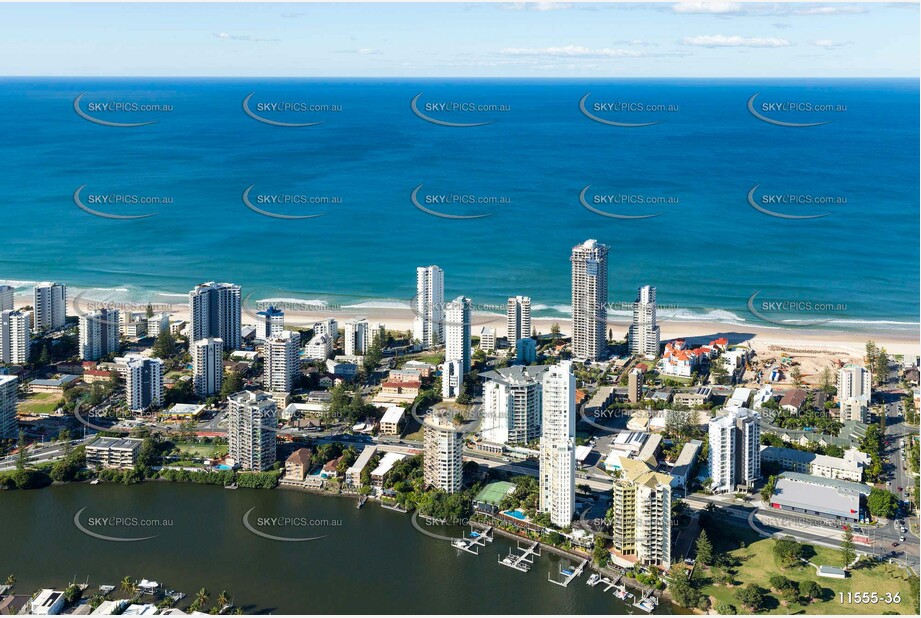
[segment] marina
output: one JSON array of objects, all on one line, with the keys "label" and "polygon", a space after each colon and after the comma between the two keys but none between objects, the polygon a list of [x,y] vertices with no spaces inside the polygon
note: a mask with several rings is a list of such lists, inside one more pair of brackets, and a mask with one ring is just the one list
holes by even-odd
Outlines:
[{"label": "marina", "polygon": [[535,556],[541,556],[538,542],[533,542],[530,546],[522,548],[520,540],[517,544],[517,554],[510,549],[508,555],[499,558],[499,563],[522,572],[528,572],[533,564]]},{"label": "marina", "polygon": [[479,547],[485,547],[485,544],[493,542],[492,531],[492,526],[481,532],[471,531],[467,537],[463,537],[452,542],[452,546],[477,556],[479,552]]},{"label": "marina", "polygon": [[553,579],[552,574],[548,574],[548,581],[566,588],[571,582],[579,577],[588,563],[588,559],[583,559],[581,563],[574,569],[560,567],[560,574],[564,576],[564,580],[560,581]]}]

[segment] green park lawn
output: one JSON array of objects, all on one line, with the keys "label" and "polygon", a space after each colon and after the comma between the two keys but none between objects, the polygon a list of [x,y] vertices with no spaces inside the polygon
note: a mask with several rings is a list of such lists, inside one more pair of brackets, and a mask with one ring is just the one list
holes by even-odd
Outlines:
[{"label": "green park lawn", "polygon": [[180,443],[176,445],[182,454],[186,456],[193,457],[213,458],[217,455],[227,453],[229,447],[225,444],[196,444]]},{"label": "green park lawn", "polygon": [[[886,610],[904,614],[914,614],[912,585],[903,569],[883,563],[850,571],[846,579],[819,578],[813,566],[806,564],[785,568],[779,565],[773,553],[775,540],[762,538],[752,531],[733,526],[725,526],[718,538],[712,540],[715,555],[726,552],[742,561],[734,578],[743,585],[754,583],[770,591],[769,578],[777,573],[797,582],[805,580],[816,581],[824,590],[823,598],[804,606],[797,603],[786,605],[775,592],[769,592],[764,614],[880,614]],[[881,601],[875,605],[853,604],[841,603],[838,592],[876,592],[881,599],[887,593],[900,594],[901,604],[886,605]],[[744,610],[734,594],[740,585],[730,586],[716,584],[711,581],[700,590],[712,597],[714,606],[721,602],[734,605],[740,613]],[[804,545],[804,556],[815,565],[842,566],[839,550],[818,546]]]},{"label": "green park lawn", "polygon": [[58,404],[61,400],[61,395],[54,393],[32,393],[19,400],[18,405],[18,412],[24,415],[47,414],[54,412]]}]

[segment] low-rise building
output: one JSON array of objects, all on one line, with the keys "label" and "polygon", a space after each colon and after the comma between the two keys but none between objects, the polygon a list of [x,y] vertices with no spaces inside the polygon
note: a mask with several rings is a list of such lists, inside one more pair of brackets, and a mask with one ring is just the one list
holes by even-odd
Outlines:
[{"label": "low-rise building", "polygon": [[704,406],[711,400],[712,394],[712,387],[708,386],[700,386],[691,391],[683,391],[675,392],[673,396],[673,404],[680,405],[691,407],[700,407]]},{"label": "low-rise building", "polygon": [[331,359],[326,359],[326,365],[327,371],[337,377],[349,380],[355,377],[358,372],[358,365],[350,362],[341,362]]},{"label": "low-rise building", "polygon": [[137,455],[143,441],[137,438],[119,437],[99,437],[85,447],[86,465],[90,468],[111,468],[126,469],[133,468],[137,462]]},{"label": "low-rise building", "polygon": [[774,509],[834,519],[842,522],[855,523],[862,521],[866,497],[870,494],[871,488],[865,484],[836,479],[829,479],[793,472],[785,472],[777,478],[773,495],[770,500],[770,507]]},{"label": "low-rise building", "polygon": [[68,374],[64,374],[53,378],[32,380],[27,386],[28,390],[33,393],[40,392],[62,394],[64,390],[81,378],[79,376]]},{"label": "low-rise building", "polygon": [[312,451],[307,448],[301,448],[294,451],[285,461],[285,478],[299,481],[304,479],[309,472],[311,463]]},{"label": "low-rise building", "polygon": [[328,359],[333,349],[333,340],[329,335],[323,334],[318,334],[313,336],[304,348],[304,352],[303,357],[307,360],[324,360]]},{"label": "low-rise building", "polygon": [[805,390],[801,389],[793,389],[785,392],[782,397],[779,403],[781,408],[790,414],[794,415],[798,415],[801,411],[807,400],[807,394]]},{"label": "low-rise building", "polygon": [[346,470],[346,480],[348,484],[355,486],[361,486],[361,474],[369,462],[377,452],[377,446],[365,446],[351,467]]},{"label": "low-rise building", "polygon": [[494,352],[496,348],[496,335],[495,328],[483,326],[480,331],[480,335],[479,348],[485,352],[488,353]]},{"label": "low-rise building", "polygon": [[699,440],[689,440],[682,448],[671,471],[672,481],[672,486],[686,488],[690,485],[691,475],[694,468],[697,457],[702,447],[702,442]]},{"label": "low-rise building", "polygon": [[407,455],[393,452],[387,452],[381,459],[377,467],[370,472],[371,485],[378,488],[383,487],[383,482],[386,476],[397,462],[407,457]]},{"label": "low-rise building", "polygon": [[35,615],[56,615],[60,614],[66,603],[63,591],[50,589],[41,589],[30,603],[30,614]]},{"label": "low-rise building", "polygon": [[399,435],[401,423],[405,415],[405,408],[393,405],[387,408],[380,422],[380,433],[384,435]]},{"label": "low-rise building", "polygon": [[840,458],[817,454],[790,448],[767,446],[761,446],[761,462],[774,462],[781,466],[783,470],[832,479],[840,479],[858,482],[862,481],[864,471],[857,458]]}]

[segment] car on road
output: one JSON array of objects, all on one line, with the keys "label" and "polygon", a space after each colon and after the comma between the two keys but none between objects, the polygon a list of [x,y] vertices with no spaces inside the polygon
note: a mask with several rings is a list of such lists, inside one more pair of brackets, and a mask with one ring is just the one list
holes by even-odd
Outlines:
[{"label": "car on road", "polygon": [[897,490],[900,492],[904,491],[903,490],[903,487],[899,486],[898,488],[897,486]]},{"label": "car on road", "polygon": [[899,543],[897,542],[893,542],[891,546],[894,548],[898,547],[899,545]]}]

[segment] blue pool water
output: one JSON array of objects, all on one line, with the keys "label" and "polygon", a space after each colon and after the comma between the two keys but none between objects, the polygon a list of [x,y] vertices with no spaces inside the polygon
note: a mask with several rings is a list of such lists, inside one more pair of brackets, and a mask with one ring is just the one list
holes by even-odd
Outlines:
[{"label": "blue pool water", "polygon": [[522,521],[526,519],[526,515],[519,510],[512,510],[508,511],[505,511],[504,514],[514,518]]}]

